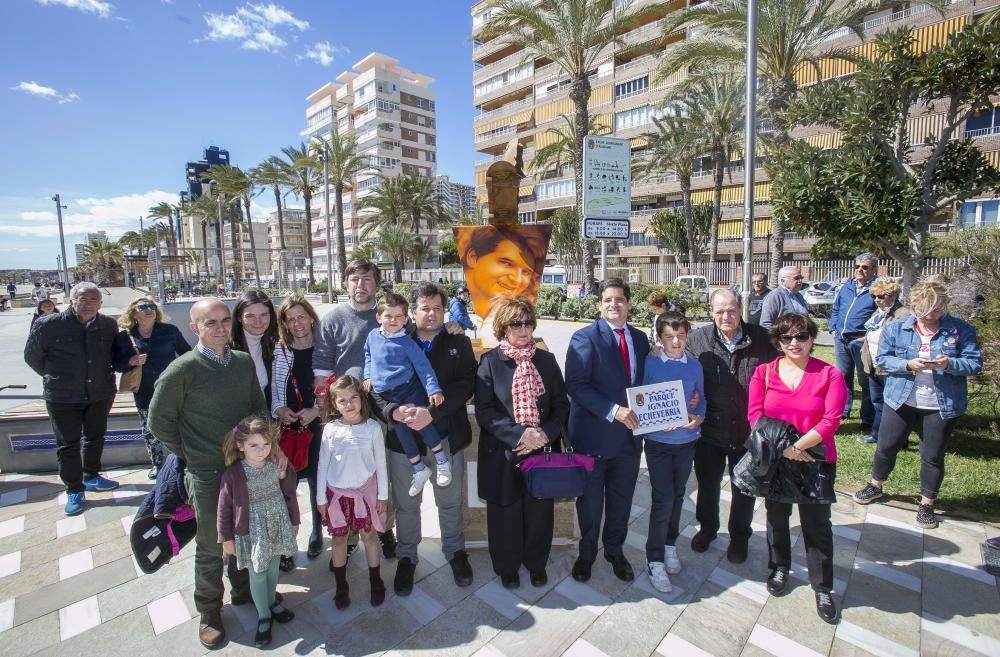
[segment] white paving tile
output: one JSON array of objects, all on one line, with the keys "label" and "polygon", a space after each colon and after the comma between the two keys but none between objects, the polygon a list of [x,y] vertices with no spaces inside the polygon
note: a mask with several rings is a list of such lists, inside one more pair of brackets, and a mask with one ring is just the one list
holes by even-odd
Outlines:
[{"label": "white paving tile", "polygon": [[477,467],[478,463],[474,460],[468,460],[466,463],[467,477],[466,475],[467,485],[467,505],[470,509],[475,508],[485,508],[486,504],[478,495]]},{"label": "white paving tile", "polygon": [[884,516],[870,512],[866,514],[866,524],[872,524],[879,525],[890,528],[916,536],[922,536],[923,532],[921,528]]},{"label": "white paving tile", "polygon": [[92,596],[59,610],[60,638],[64,640],[98,626],[101,622],[97,596]]},{"label": "white paving tile", "polygon": [[587,584],[575,580],[571,578],[566,578],[553,589],[561,595],[574,602],[580,607],[598,616],[604,612],[613,601]]},{"label": "white paving tile", "polygon": [[[804,582],[809,583],[808,567],[800,563],[793,562],[790,573],[792,577]],[[833,582],[834,591],[843,594],[847,586],[847,582],[838,578],[834,578],[834,584]]]},{"label": "white paving tile", "polygon": [[892,567],[860,558],[855,558],[854,569],[858,571],[881,579],[918,593],[921,591],[921,578],[909,574]]},{"label": "white paving tile", "polygon": [[711,653],[705,651],[675,634],[670,633],[665,636],[656,649],[656,652],[667,657],[716,657]]},{"label": "white paving tile", "polygon": [[56,522],[57,538],[61,538],[70,535],[84,531],[87,525],[84,515],[80,514],[75,516],[66,517]]},{"label": "white paving tile", "polygon": [[708,580],[726,589],[729,589],[751,600],[760,604],[765,604],[769,598],[765,584],[761,582],[747,580],[742,577],[720,567],[718,567],[709,575]]},{"label": "white paving tile", "polygon": [[854,528],[836,524],[833,524],[832,530],[834,535],[855,542],[859,542],[861,538],[861,531]]},{"label": "white paving tile", "polygon": [[761,625],[757,624],[753,629],[747,642],[777,657],[822,657],[820,653],[816,652],[780,634]]},{"label": "white paving tile", "polygon": [[9,576],[17,573],[20,571],[21,563],[21,551],[17,551],[3,555],[0,555],[0,578]]},{"label": "white paving tile", "polygon": [[180,592],[175,592],[167,596],[151,602],[146,605],[147,611],[155,634],[158,635],[189,620],[192,616]]},{"label": "white paving tile", "polygon": [[665,593],[659,591],[655,589],[649,579],[647,572],[639,572],[636,576],[634,586],[644,591],[652,596],[656,597],[670,604],[681,607],[686,606],[687,593],[684,589],[674,584],[671,592]]},{"label": "white paving tile", "polygon": [[92,553],[90,548],[89,548],[61,557],[58,562],[59,570],[59,579],[64,580],[79,574],[92,570],[94,567]]},{"label": "white paving tile", "polygon": [[426,625],[441,615],[446,611],[445,607],[432,597],[418,588],[414,588],[409,596],[395,596],[396,602],[414,616],[421,625]]},{"label": "white paving tile", "polygon": [[25,516],[20,516],[6,521],[0,522],[0,539],[15,535],[23,532],[25,524]]},{"label": "white paving tile", "polygon": [[[338,627],[358,617],[366,608],[371,609],[367,604],[359,604],[362,600],[354,601],[346,609],[338,610],[333,603],[332,598],[335,590],[331,589],[314,597],[311,603],[320,617],[331,627]],[[256,612],[252,611],[252,605],[245,605],[241,607],[235,607],[236,611],[248,606],[252,613],[254,627],[257,621]]]},{"label": "white paving tile", "polygon": [[133,485],[126,485],[128,486],[123,486],[111,492],[116,503],[120,503],[131,499],[144,496],[146,493],[138,489]]},{"label": "white paving tile", "polygon": [[996,577],[988,573],[980,567],[976,567],[925,551],[923,562],[945,570],[950,573],[963,576],[983,583],[992,586],[996,584]]},{"label": "white paving tile", "polygon": [[9,473],[11,474],[0,475],[0,480],[5,482],[22,480],[30,476],[29,474],[17,473]]},{"label": "white paving tile", "polygon": [[8,492],[0,493],[0,507],[22,503],[27,500],[27,488],[20,488]]},{"label": "white paving tile", "polygon": [[493,644],[487,643],[474,653],[471,657],[506,657],[506,655],[495,646]]},{"label": "white paving tile", "polygon": [[562,657],[607,657],[607,654],[592,644],[579,637],[562,655]]},{"label": "white paving tile", "polygon": [[117,469],[106,472],[104,476],[108,479],[114,481],[128,476],[131,472],[131,470],[125,469]]},{"label": "white paving tile", "polygon": [[435,541],[421,541],[418,545],[417,551],[419,559],[427,562],[434,566],[434,569],[440,568],[448,564],[448,562],[441,550],[440,544]]},{"label": "white paving tile", "polygon": [[134,521],[134,515],[131,515],[120,518],[123,529],[125,535],[129,537],[131,527]]},{"label": "white paving tile", "polygon": [[629,530],[625,539],[625,544],[629,545],[644,552],[646,546],[647,536],[639,533],[633,530]]},{"label": "white paving tile", "polygon": [[531,605],[510,591],[503,588],[498,579],[494,579],[476,591],[475,595],[498,612],[512,621],[522,615]]},{"label": "white paving tile", "polygon": [[873,655],[893,655],[897,657],[919,657],[919,652],[900,645],[896,642],[880,635],[865,628],[841,619],[836,631],[836,637],[859,648]]},{"label": "white paving tile", "polygon": [[990,656],[1000,655],[1000,640],[970,629],[956,622],[945,620],[924,611],[922,615],[922,629],[936,635],[974,651]]},{"label": "white paving tile", "polygon": [[10,629],[13,627],[13,623],[15,606],[15,599],[13,598],[0,602],[0,633]]},{"label": "white paving tile", "polygon": [[56,505],[60,507],[64,507],[68,500],[68,493],[64,490],[57,495],[56,500]]}]

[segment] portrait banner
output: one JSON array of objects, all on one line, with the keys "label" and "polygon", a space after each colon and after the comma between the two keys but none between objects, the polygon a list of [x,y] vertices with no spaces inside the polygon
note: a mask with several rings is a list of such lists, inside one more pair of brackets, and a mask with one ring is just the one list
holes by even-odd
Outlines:
[{"label": "portrait banner", "polygon": [[628,388],[626,392],[629,408],[637,415],[639,427],[632,433],[639,435],[673,429],[689,423],[686,400],[682,381],[677,380]]}]

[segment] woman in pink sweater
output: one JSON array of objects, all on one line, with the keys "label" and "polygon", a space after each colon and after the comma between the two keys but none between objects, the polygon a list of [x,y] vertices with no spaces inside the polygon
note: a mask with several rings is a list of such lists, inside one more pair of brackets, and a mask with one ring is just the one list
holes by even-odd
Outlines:
[{"label": "woman in pink sweater", "polygon": [[[778,317],[770,331],[771,340],[784,356],[756,369],[749,386],[748,419],[752,427],[762,416],[784,421],[795,427],[800,434],[798,440],[781,454],[784,459],[813,463],[814,457],[806,450],[821,445],[825,448],[827,473],[832,481],[835,475],[836,449],[834,437],[840,423],[846,401],[846,388],[843,377],[835,367],[810,356],[818,330],[816,324],[805,316],[791,313]],[[830,504],[826,503],[797,503],[806,552],[810,583],[815,592],[818,615],[827,623],[837,622],[837,610],[832,598],[833,580],[833,542]],[[767,581],[767,589],[772,595],[779,596],[787,592],[788,572],[791,565],[791,547],[789,526],[792,504],[768,498],[765,502],[770,575]]]}]

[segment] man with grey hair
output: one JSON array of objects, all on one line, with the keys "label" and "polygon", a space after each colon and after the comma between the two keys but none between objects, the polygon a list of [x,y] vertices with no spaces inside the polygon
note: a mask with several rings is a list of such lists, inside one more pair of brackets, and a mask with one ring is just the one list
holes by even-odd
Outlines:
[{"label": "man with grey hair", "polygon": [[790,312],[808,316],[808,310],[804,299],[799,291],[802,287],[802,276],[797,266],[791,265],[780,268],[778,277],[779,281],[778,287],[768,294],[764,301],[760,317],[760,325],[764,328],[769,330],[776,319],[782,315]]},{"label": "man with grey hair", "polygon": [[871,399],[867,377],[861,358],[862,342],[866,332],[865,323],[872,315],[877,307],[870,293],[870,286],[876,275],[877,258],[874,254],[866,252],[856,257],[853,280],[842,285],[837,292],[831,313],[829,328],[833,337],[835,362],[846,383],[848,395],[843,417],[848,417],[852,408],[855,374],[862,392],[860,414],[861,432],[870,432],[874,421],[875,411]]},{"label": "man with grey hair", "polygon": [[61,313],[40,317],[32,326],[24,351],[24,361],[43,378],[43,396],[56,440],[59,475],[68,492],[64,514],[75,515],[83,511],[85,491],[98,492],[114,490],[119,483],[100,477],[101,461],[108,416],[115,397],[116,389],[113,365],[118,328],[115,320],[99,313],[103,300],[101,291],[94,283],[85,282],[74,285],[69,294],[70,306]]},{"label": "man with grey hair", "polygon": [[[765,330],[758,325],[742,323],[740,298],[728,288],[713,291],[710,301],[712,324],[691,331],[686,352],[699,361],[704,372],[704,391],[707,407],[700,439],[696,448],[694,468],[698,484],[696,515],[700,528],[691,541],[692,551],[705,552],[716,537],[720,526],[719,509],[722,476],[728,467],[731,477],[733,468],[746,452],[744,445],[750,431],[747,416],[749,382],[758,365],[769,362],[778,355]],[[729,544],[727,555],[729,562],[740,563],[746,560],[749,540],[753,533],[751,522],[754,510],[754,497],[745,496],[733,486],[728,520]]]}]

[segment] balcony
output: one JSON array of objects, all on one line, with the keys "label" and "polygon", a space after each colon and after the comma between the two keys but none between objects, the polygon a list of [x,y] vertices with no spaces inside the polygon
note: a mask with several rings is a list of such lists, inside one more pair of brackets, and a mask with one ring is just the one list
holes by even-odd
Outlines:
[{"label": "balcony", "polygon": [[964,131],[964,139],[981,140],[987,140],[992,141],[996,138],[1000,138],[1000,125],[977,129]]},{"label": "balcony", "polygon": [[474,95],[473,103],[477,105],[482,105],[514,93],[527,87],[532,87],[534,83],[532,76],[528,76],[518,80],[510,81],[497,88],[479,95]]},{"label": "balcony", "polygon": [[516,133],[517,131],[517,126],[505,126],[505,127],[497,129],[481,135],[477,135],[475,141],[477,145],[481,143],[493,141]]},{"label": "balcony", "polygon": [[513,54],[491,63],[480,67],[473,72],[473,82],[474,84],[488,78],[493,74],[501,72],[507,68],[513,68],[525,63],[530,60],[530,57],[526,57],[523,51],[518,51]]},{"label": "balcony", "polygon": [[529,96],[521,100],[506,104],[496,109],[486,112],[480,114],[474,118],[474,122],[484,122],[497,119],[510,113],[529,108],[533,106],[535,102],[534,96]]},{"label": "balcony", "polygon": [[645,55],[629,62],[615,67],[615,76],[627,74],[632,71],[638,71],[642,68],[655,65],[657,60],[657,56],[651,54],[649,55]]}]

